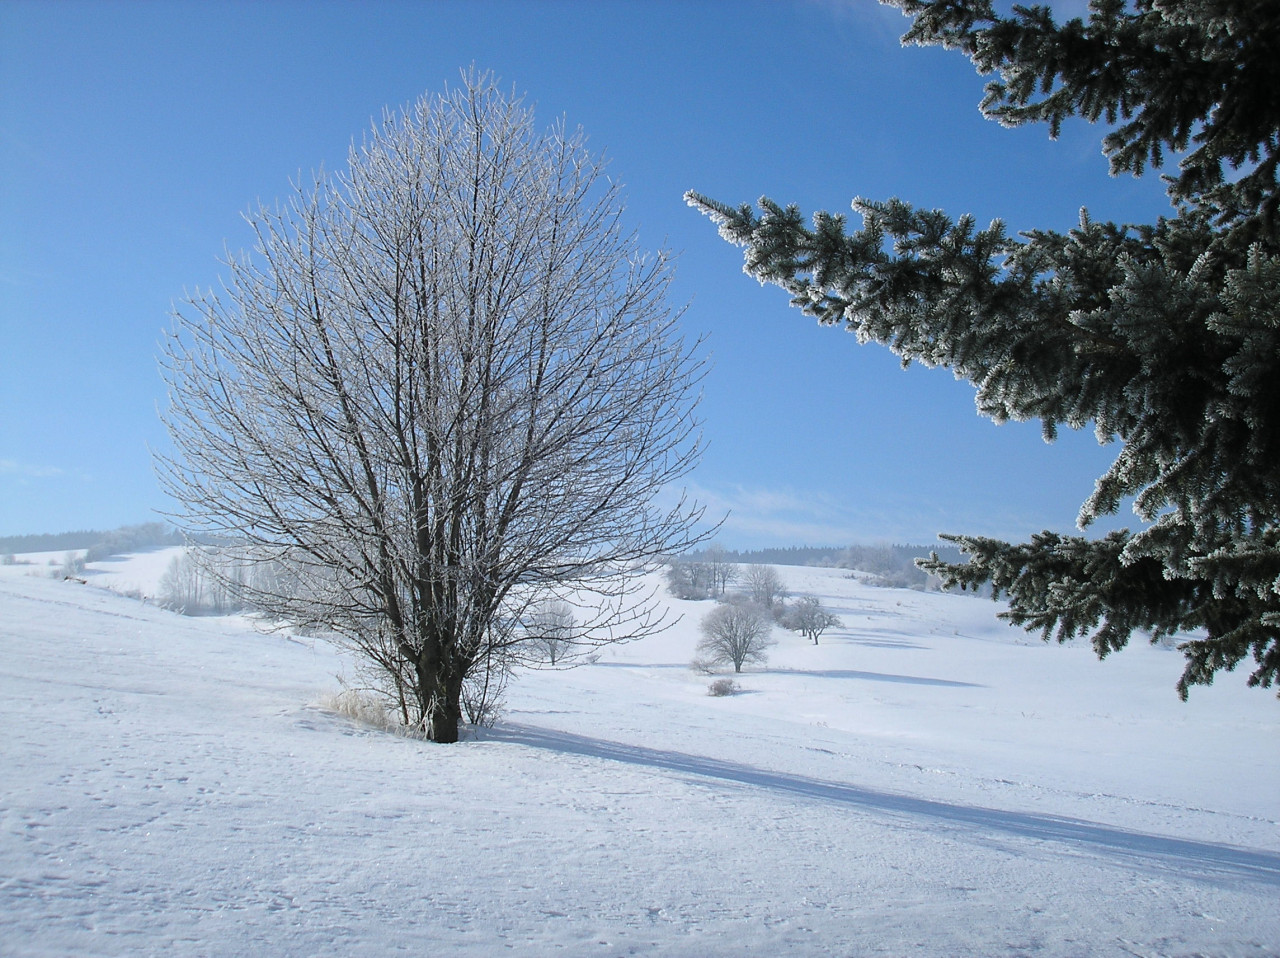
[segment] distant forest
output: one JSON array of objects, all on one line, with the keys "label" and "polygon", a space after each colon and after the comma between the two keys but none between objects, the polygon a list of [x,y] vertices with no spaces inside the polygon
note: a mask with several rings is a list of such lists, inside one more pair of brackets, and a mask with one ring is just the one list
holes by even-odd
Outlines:
[{"label": "distant forest", "polygon": [[96,561],[115,555],[148,549],[183,544],[181,535],[162,523],[154,522],[120,527],[112,530],[84,530],[51,534],[40,534],[0,537],[0,554],[81,550],[89,550],[85,561]]},{"label": "distant forest", "polygon": [[[915,558],[926,558],[933,552],[946,562],[959,563],[965,561],[964,554],[954,546],[942,544],[929,546],[895,545],[853,545],[845,547],[789,547],[741,551],[723,550],[722,557],[724,561],[743,564],[770,564],[842,568],[869,574],[874,577],[874,584],[894,588],[937,589],[938,581],[915,566]],[[694,561],[699,560],[704,553],[696,552],[685,557]]]}]

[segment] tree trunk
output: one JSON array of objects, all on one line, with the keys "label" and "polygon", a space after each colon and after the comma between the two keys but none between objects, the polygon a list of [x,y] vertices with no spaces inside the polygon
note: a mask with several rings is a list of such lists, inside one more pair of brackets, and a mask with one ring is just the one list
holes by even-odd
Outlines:
[{"label": "tree trunk", "polygon": [[418,707],[423,730],[431,741],[444,744],[457,743],[461,718],[461,677],[454,681],[437,662],[435,668],[419,663],[416,667]]},{"label": "tree trunk", "polygon": [[437,698],[434,702],[428,720],[429,737],[434,743],[451,744],[458,742],[461,717],[460,688],[453,692],[451,696],[445,695]]}]

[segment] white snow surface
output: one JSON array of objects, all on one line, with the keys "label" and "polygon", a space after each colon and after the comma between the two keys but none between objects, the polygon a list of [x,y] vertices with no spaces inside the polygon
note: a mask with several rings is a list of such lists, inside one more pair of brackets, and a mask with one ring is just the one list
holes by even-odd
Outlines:
[{"label": "white snow surface", "polygon": [[0,567],[0,955],[664,955],[669,956],[1280,955],[1280,711],[1273,691],[1247,689],[1239,673],[1177,700],[1181,654],[1139,643],[1100,664],[1087,645],[1051,645],[994,619],[999,606],[981,599],[872,588],[835,569],[779,568],[792,593],[813,592],[844,621],[816,646],[780,629],[767,666],[740,675],[741,695],[709,697],[708,679],[687,669],[708,603],[669,602],[685,619],[658,637],[606,649],[594,665],[519,674],[499,724],[450,747],[371,730],[320,706],[350,663],[324,641],[256,632],[248,619],[185,618],[99,587],[152,595],[172,549],[89,566],[88,585],[52,579],[47,565]]}]

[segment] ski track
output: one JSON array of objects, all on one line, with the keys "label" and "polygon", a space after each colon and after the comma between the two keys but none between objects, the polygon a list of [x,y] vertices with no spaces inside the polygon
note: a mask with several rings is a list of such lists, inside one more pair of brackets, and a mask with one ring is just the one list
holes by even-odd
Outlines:
[{"label": "ski track", "polygon": [[994,621],[991,602],[866,588],[831,570],[780,569],[794,591],[816,591],[846,622],[816,649],[782,632],[768,668],[739,677],[745,694],[716,700],[686,667],[704,605],[672,603],[687,619],[663,637],[608,650],[595,666],[522,674],[510,691],[507,719],[451,748],[373,731],[318,707],[345,661],[324,642],[252,632],[243,620],[188,619],[95,588],[7,571],[0,578],[0,761],[0,955],[98,955],[494,955],[1013,955],[1280,956],[1280,768],[1276,701],[1230,676],[1186,707],[1170,691],[1180,656],[1137,648],[1098,666],[1089,650],[1036,645]]}]

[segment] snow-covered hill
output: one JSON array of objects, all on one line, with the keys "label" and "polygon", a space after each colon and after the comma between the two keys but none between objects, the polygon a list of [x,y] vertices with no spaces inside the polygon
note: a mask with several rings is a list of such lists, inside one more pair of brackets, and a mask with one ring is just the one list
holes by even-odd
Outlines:
[{"label": "snow-covered hill", "polygon": [[818,594],[845,622],[815,646],[780,630],[768,667],[742,675],[743,694],[715,699],[688,666],[706,604],[672,602],[687,617],[661,637],[606,650],[595,665],[520,675],[500,725],[457,746],[436,746],[369,730],[319,707],[348,664],[322,641],[254,633],[246,620],[186,619],[91,585],[150,592],[169,557],[156,554],[90,566],[87,586],[49,578],[46,565],[0,568],[0,955],[498,955],[1280,955],[1280,708],[1271,692],[1244,689],[1242,676],[1226,676],[1182,705],[1171,690],[1182,665],[1178,653],[1139,645],[1099,664],[1087,647],[1048,645],[996,621],[990,601],[869,588],[837,570],[781,568],[790,590]]}]

